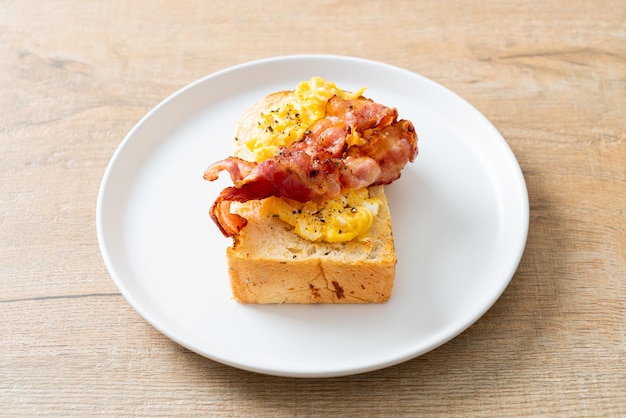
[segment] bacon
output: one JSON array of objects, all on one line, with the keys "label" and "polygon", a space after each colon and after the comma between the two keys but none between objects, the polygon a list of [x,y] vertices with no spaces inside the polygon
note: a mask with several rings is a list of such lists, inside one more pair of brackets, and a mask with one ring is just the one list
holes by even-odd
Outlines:
[{"label": "bacon", "polygon": [[363,98],[352,100],[344,100],[334,95],[327,103],[326,108],[326,117],[333,116],[343,117],[348,125],[359,132],[363,132],[369,129],[387,126],[396,121],[398,114],[396,108],[389,108],[383,105],[376,103],[369,99]]},{"label": "bacon", "polygon": [[[326,116],[312,125],[301,140],[279,150],[273,157],[259,163],[250,162],[234,157],[219,161],[208,167],[203,177],[210,182],[217,179],[221,171],[228,171],[234,186],[226,188],[219,195],[210,211],[211,216],[226,237],[235,237],[247,223],[246,219],[230,211],[231,203],[262,199],[272,196],[284,197],[303,202],[326,197],[336,197],[343,191],[390,183],[399,178],[401,169],[417,156],[417,137],[413,125],[407,120],[397,120],[397,111],[364,98],[353,100],[344,100],[335,96],[329,100],[326,106]],[[356,132],[363,140],[350,146],[347,139]]]},{"label": "bacon", "polygon": [[220,172],[225,170],[228,171],[234,184],[237,185],[246,177],[251,174],[256,166],[255,163],[246,161],[235,157],[231,157],[212,164],[204,173],[203,178],[208,181],[213,181],[217,179]]},{"label": "bacon", "polygon": [[364,145],[351,147],[347,153],[347,158],[366,155],[376,161],[380,168],[380,173],[378,177],[371,185],[382,185],[389,184],[400,177],[400,172],[407,162],[414,161],[417,155],[417,137],[412,123],[406,120],[401,120],[379,130],[375,130],[365,138],[366,142]]},{"label": "bacon", "polygon": [[230,208],[233,201],[229,200],[222,196],[223,192],[211,208],[210,213],[211,217],[224,236],[229,237],[236,236],[247,224],[247,220],[243,217],[237,214],[231,212]]}]

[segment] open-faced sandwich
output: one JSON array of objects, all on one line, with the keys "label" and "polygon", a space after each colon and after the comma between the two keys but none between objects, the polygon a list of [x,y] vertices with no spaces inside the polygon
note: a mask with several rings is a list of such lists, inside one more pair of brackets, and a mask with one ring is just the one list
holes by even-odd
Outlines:
[{"label": "open-faced sandwich", "polygon": [[241,117],[237,125],[232,156],[209,166],[204,173],[204,180],[215,181],[223,170],[229,172],[233,185],[222,191],[211,208],[210,215],[224,235],[233,239],[233,245],[226,252],[230,280],[234,298],[241,303],[380,303],[389,299],[394,282],[396,261],[390,212],[383,187],[399,178],[401,169],[417,156],[417,136],[411,122],[398,119],[398,111],[363,97],[364,88],[354,93],[341,90],[335,84],[318,77],[299,83],[295,90],[273,93],[249,108]]}]

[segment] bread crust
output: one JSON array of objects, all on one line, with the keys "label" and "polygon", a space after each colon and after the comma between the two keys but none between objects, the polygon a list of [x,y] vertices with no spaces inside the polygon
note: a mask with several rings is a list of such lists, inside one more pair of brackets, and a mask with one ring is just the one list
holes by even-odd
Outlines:
[{"label": "bread crust", "polygon": [[229,248],[228,255],[228,262],[233,298],[242,303],[272,304],[279,303],[310,304],[321,303],[381,303],[390,299],[395,273],[395,262],[359,262],[347,264],[339,260],[325,260],[321,258],[295,261],[287,260],[280,262],[258,258],[245,257]]},{"label": "bread crust", "polygon": [[[248,222],[226,252],[229,277],[234,299],[241,303],[262,304],[274,304],[281,303],[304,304],[330,303],[337,304],[382,303],[390,298],[394,282],[396,262],[390,212],[383,186],[369,187],[370,196],[379,198],[382,202],[367,237],[343,243],[310,242],[293,233],[288,225],[279,220],[261,214],[265,201],[251,201],[234,205],[233,210],[246,218]],[[251,161],[252,156],[248,149],[243,145],[257,123],[259,113],[288,102],[292,99],[292,92],[276,92],[250,107],[241,117],[237,126],[234,155]]]}]

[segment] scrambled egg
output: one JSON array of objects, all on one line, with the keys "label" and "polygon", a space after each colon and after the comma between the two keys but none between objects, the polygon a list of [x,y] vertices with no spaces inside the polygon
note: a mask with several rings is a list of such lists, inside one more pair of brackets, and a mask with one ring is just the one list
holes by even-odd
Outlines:
[{"label": "scrambled egg", "polygon": [[295,201],[274,197],[269,198],[264,207],[265,215],[278,218],[294,227],[294,232],[303,238],[311,241],[344,242],[359,238],[363,238],[369,230],[382,202],[376,198],[370,198],[367,188],[350,191],[336,198],[324,200],[320,202],[310,201],[303,204]]},{"label": "scrambled egg", "polygon": [[[336,198],[319,201],[311,201],[303,204],[292,200],[274,197],[269,198],[263,208],[266,216],[278,218],[294,227],[294,232],[303,238],[311,241],[344,242],[365,237],[370,228],[382,202],[376,198],[369,198],[369,191],[365,188],[348,192]],[[301,82],[295,90],[295,101],[281,107],[261,113],[257,126],[257,135],[245,143],[248,149],[252,151],[257,163],[273,156],[280,146],[287,146],[302,138],[309,127],[319,119],[325,116],[326,102],[335,95],[344,99],[355,99],[361,96],[365,87],[353,93],[344,92],[334,84],[319,77],[314,77],[310,80]],[[349,144],[359,143],[362,139],[355,133],[346,139]]]},{"label": "scrambled egg", "polygon": [[[275,154],[280,146],[287,146],[302,138],[306,130],[316,121],[325,116],[325,109],[327,101],[335,95],[344,99],[355,99],[361,96],[365,89],[364,87],[353,93],[346,92],[338,88],[335,83],[329,82],[320,77],[314,77],[307,81],[301,82],[294,91],[295,100],[289,104],[261,113],[257,125],[257,134],[245,143],[246,147],[253,152],[255,161],[259,162],[271,157]],[[354,141],[358,141],[357,137]]]}]

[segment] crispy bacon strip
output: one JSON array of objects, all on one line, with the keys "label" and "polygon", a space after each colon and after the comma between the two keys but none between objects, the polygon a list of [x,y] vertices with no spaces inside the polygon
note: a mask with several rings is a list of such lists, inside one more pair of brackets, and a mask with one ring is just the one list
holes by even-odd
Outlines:
[{"label": "crispy bacon strip", "polygon": [[[226,237],[235,237],[247,223],[246,219],[229,211],[232,201],[242,202],[261,199],[271,196],[285,197],[302,202],[321,197],[336,197],[344,190],[391,183],[400,177],[400,171],[409,161],[413,161],[418,154],[417,137],[413,125],[407,120],[397,120],[397,111],[364,98],[353,100],[344,100],[335,96],[328,101],[326,108],[326,116],[313,124],[302,139],[287,147],[281,147],[275,156],[259,163],[250,162],[234,157],[219,161],[208,167],[203,176],[209,182],[217,179],[221,171],[228,171],[235,187],[225,188],[219,195],[210,211],[212,218]],[[364,140],[362,144],[349,146],[347,139],[353,132],[358,132]]]}]

